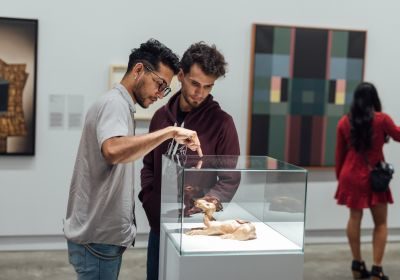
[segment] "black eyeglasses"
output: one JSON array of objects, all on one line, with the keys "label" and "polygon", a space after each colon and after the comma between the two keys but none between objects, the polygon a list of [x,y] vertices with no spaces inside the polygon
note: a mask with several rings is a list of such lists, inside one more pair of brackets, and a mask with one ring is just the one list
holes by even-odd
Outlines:
[{"label": "black eyeglasses", "polygon": [[163,82],[161,83],[157,83],[159,84],[158,89],[158,91],[163,93],[163,97],[165,97],[171,92],[171,88],[168,86],[166,81],[152,70],[151,68],[146,65],[145,64],[145,68],[153,74]]}]

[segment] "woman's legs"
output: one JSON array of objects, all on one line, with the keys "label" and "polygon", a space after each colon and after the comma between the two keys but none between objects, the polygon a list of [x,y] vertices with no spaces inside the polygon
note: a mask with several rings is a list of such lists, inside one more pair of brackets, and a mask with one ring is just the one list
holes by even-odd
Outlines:
[{"label": "woman's legs", "polygon": [[373,261],[375,266],[381,266],[384,254],[387,238],[388,231],[387,230],[387,204],[379,204],[371,208],[371,212],[373,219],[374,223],[373,240]]},{"label": "woman's legs", "polygon": [[360,238],[361,222],[363,214],[363,210],[361,209],[350,209],[350,215],[347,226],[347,234],[348,240],[351,250],[353,256],[353,260],[362,261],[360,245]]}]

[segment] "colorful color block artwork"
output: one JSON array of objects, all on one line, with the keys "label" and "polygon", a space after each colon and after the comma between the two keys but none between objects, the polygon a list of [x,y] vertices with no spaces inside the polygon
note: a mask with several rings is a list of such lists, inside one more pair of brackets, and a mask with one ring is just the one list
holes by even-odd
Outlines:
[{"label": "colorful color block artwork", "polygon": [[248,145],[248,153],[252,155],[265,155],[301,166],[333,166],[336,136],[336,126],[339,119],[348,112],[354,90],[357,84],[363,80],[365,60],[366,31],[358,31],[263,25],[253,25],[253,46],[252,75],[251,79]]}]

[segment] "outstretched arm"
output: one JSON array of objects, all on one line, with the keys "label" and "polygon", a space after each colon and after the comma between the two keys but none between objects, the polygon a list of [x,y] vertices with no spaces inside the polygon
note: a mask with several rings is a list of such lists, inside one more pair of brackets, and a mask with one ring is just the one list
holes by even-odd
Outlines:
[{"label": "outstretched arm", "polygon": [[127,163],[139,158],[143,156],[152,150],[166,140],[173,137],[178,143],[186,145],[190,149],[197,152],[202,157],[202,151],[200,147],[200,142],[195,131],[177,127],[167,127],[151,133],[137,136],[130,136],[129,131],[130,121],[130,112],[124,101],[110,97],[102,103],[97,113],[97,117],[95,127],[98,144],[102,154],[106,161],[110,164]]},{"label": "outstretched arm", "polygon": [[200,142],[195,131],[190,130],[178,127],[173,127],[171,126],[151,133],[135,136],[131,136],[113,137],[103,142],[101,149],[104,157],[108,163],[113,164],[131,162],[143,156],[168,139],[173,138],[179,143],[185,145],[190,149],[197,152],[202,157],[202,151],[200,146]]}]

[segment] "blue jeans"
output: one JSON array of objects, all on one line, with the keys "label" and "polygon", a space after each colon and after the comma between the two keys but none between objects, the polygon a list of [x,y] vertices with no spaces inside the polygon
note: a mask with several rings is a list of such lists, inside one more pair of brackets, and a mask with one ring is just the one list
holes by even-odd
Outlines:
[{"label": "blue jeans", "polygon": [[124,247],[112,245],[91,243],[92,244],[79,244],[69,241],[68,242],[68,247],[69,261],[73,266],[77,274],[79,280],[113,280],[118,278],[122,260],[122,255],[126,248]]},{"label": "blue jeans", "polygon": [[159,262],[159,250],[160,236],[152,230],[151,230],[149,234],[147,253],[147,280],[158,280]]}]

